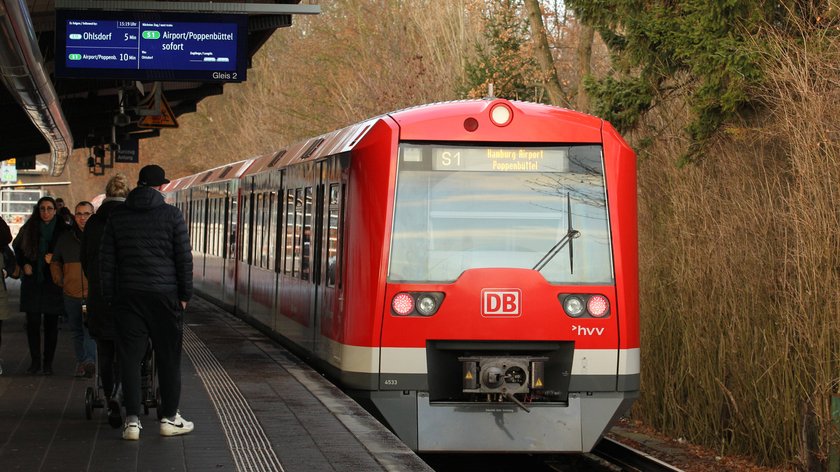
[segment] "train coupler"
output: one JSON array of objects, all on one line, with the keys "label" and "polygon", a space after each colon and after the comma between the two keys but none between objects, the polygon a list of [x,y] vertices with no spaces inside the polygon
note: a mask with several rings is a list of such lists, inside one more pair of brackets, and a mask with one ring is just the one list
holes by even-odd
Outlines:
[{"label": "train coupler", "polygon": [[[541,390],[545,387],[544,366],[549,357],[510,356],[506,357],[461,357],[457,358],[462,362],[462,392],[467,393],[499,394],[509,399],[515,394],[527,394],[534,390]],[[523,405],[517,400],[513,400],[518,404]]]}]

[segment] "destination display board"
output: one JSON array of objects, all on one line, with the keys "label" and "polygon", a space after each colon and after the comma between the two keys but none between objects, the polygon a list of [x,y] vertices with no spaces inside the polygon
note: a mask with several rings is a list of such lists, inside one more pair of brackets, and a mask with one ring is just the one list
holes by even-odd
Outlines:
[{"label": "destination display board", "polygon": [[527,148],[485,147],[479,148],[457,147],[450,148],[442,147],[433,147],[432,170],[463,171],[523,172],[564,172],[569,171],[568,150],[564,148]]},{"label": "destination display board", "polygon": [[248,60],[247,47],[247,15],[122,11],[83,11],[58,9],[56,13],[56,76],[62,78],[109,78],[139,80],[226,82],[240,82],[245,80]]}]

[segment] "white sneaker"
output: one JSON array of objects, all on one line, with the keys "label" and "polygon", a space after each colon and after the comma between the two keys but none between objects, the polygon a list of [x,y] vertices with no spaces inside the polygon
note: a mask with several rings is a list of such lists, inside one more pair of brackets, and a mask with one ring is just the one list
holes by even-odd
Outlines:
[{"label": "white sneaker", "polygon": [[173,419],[163,418],[160,422],[160,436],[175,436],[187,434],[193,431],[194,427],[193,423],[182,418],[178,412]]},{"label": "white sneaker", "polygon": [[142,427],[139,421],[132,421],[130,422],[126,422],[123,428],[122,438],[125,440],[132,440],[134,441],[139,440],[140,432]]}]

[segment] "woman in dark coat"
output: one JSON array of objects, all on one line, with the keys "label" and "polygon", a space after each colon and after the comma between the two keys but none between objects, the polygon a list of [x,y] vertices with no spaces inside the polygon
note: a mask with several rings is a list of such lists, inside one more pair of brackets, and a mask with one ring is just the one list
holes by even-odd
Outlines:
[{"label": "woman in dark coat", "polygon": [[37,203],[32,215],[23,226],[14,242],[14,248],[18,264],[21,270],[20,310],[26,313],[27,334],[32,365],[26,370],[33,375],[42,369],[40,326],[42,314],[44,321],[43,373],[50,376],[53,372],[52,365],[57,343],[59,315],[63,312],[62,289],[53,283],[49,268],[53,249],[59,236],[68,227],[56,215],[56,203],[52,197],[42,197]]},{"label": "woman in dark coat", "polygon": [[82,267],[89,284],[87,304],[88,315],[87,326],[97,345],[99,365],[98,373],[106,398],[109,422],[112,427],[116,428],[122,425],[120,405],[117,399],[118,364],[116,360],[116,329],[113,314],[102,296],[99,263],[99,248],[105,225],[112,211],[123,203],[130,190],[127,179],[124,174],[119,173],[110,179],[106,186],[106,197],[96,213],[88,220],[81,241],[81,257]]}]

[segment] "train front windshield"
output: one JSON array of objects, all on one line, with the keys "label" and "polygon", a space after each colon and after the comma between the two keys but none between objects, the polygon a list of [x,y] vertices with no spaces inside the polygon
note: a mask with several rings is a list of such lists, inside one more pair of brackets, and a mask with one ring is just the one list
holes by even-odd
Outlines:
[{"label": "train front windshield", "polygon": [[403,143],[400,148],[389,275],[390,282],[453,282],[466,270],[478,268],[537,268],[551,284],[610,284],[614,282],[601,146],[594,145],[537,147],[489,146]]}]

